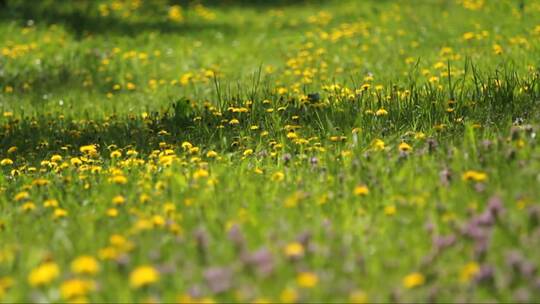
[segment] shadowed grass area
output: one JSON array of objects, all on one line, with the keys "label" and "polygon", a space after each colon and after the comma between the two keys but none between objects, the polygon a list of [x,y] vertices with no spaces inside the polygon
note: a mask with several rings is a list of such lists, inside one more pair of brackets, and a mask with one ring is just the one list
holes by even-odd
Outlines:
[{"label": "shadowed grass area", "polygon": [[[448,138],[461,135],[466,124],[475,124],[493,131],[507,129],[514,122],[537,120],[536,101],[540,96],[538,75],[528,79],[505,71],[488,76],[474,75],[454,80],[460,88],[458,96],[445,103],[446,98],[456,93],[435,90],[429,86],[418,88],[415,82],[402,86],[410,89],[411,93],[404,97],[392,92],[400,91],[399,86],[392,86],[388,92],[380,92],[390,97],[387,106],[382,106],[379,97],[366,95],[367,91],[361,91],[352,98],[339,97],[330,91],[310,94],[306,100],[286,99],[260,91],[251,91],[251,100],[265,99],[279,111],[270,118],[265,112],[265,102],[252,102],[245,108],[240,100],[227,102],[219,108],[214,108],[208,104],[200,104],[188,99],[182,99],[157,112],[145,112],[141,115],[114,114],[110,116],[92,118],[89,113],[84,119],[64,115],[60,112],[49,112],[45,115],[26,116],[7,122],[1,144],[6,147],[17,146],[19,155],[24,155],[26,151],[45,149],[50,154],[57,152],[68,142],[74,152],[80,146],[92,143],[105,147],[113,143],[118,146],[132,146],[147,152],[158,147],[159,142],[172,138],[180,142],[187,141],[206,147],[218,147],[223,150],[231,150],[227,143],[235,143],[234,139],[240,130],[256,126],[265,130],[272,137],[280,137],[282,132],[295,124],[309,126],[304,135],[328,140],[336,132],[341,134],[358,126],[362,126],[366,143],[377,137],[390,136],[411,130]],[[230,128],[227,123],[239,116],[238,109],[245,109],[242,121]],[[485,79],[492,79],[491,83],[504,83],[505,87],[497,85],[477,87],[478,83],[485,83]],[[235,100],[233,96],[222,94],[217,100]],[[381,115],[373,114],[383,107],[386,113],[383,120]],[[526,91],[519,91],[520,86],[530,88]],[[44,148],[39,145],[44,142],[48,144]],[[459,118],[459,123],[455,123],[455,118]],[[216,82],[218,88],[222,85]],[[216,111],[222,114],[216,116]]]}]

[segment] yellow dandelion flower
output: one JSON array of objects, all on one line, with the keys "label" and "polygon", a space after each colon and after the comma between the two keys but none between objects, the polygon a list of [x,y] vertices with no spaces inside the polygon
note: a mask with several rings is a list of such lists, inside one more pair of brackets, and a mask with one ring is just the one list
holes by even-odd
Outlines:
[{"label": "yellow dandelion flower", "polygon": [[155,227],[161,227],[165,226],[165,220],[162,216],[158,215],[154,215],[152,218],[152,222]]},{"label": "yellow dandelion flower", "polygon": [[485,182],[488,178],[487,174],[479,171],[470,170],[463,173],[462,178],[464,181]]},{"label": "yellow dandelion flower", "polygon": [[78,299],[85,296],[88,292],[92,291],[95,287],[95,285],[93,281],[78,279],[71,279],[62,283],[60,287],[60,292],[63,299],[68,300]]},{"label": "yellow dandelion flower", "polygon": [[425,139],[426,136],[425,133],[421,132],[417,132],[414,137],[415,139],[420,140]]},{"label": "yellow dandelion flower", "polygon": [[289,257],[294,258],[301,257],[304,255],[305,249],[304,251],[304,246],[298,242],[292,242],[294,243],[290,243],[285,247],[284,251],[286,256]]},{"label": "yellow dandelion flower", "polygon": [[112,202],[114,205],[123,205],[126,201],[125,197],[121,195],[115,195],[117,196],[113,197]]},{"label": "yellow dandelion flower", "polygon": [[355,187],[353,191],[354,195],[359,196],[365,196],[369,194],[369,190],[367,186],[363,185],[359,185]]},{"label": "yellow dandelion flower", "polygon": [[30,285],[34,287],[48,285],[58,277],[60,273],[60,270],[57,264],[53,262],[46,262],[31,271],[28,277],[28,281]]},{"label": "yellow dandelion flower", "polygon": [[62,157],[61,155],[56,154],[51,157],[51,162],[61,162],[63,158]]},{"label": "yellow dandelion flower", "polygon": [[384,214],[388,216],[392,216],[396,214],[397,210],[397,208],[393,205],[389,205],[391,206],[386,206],[384,209]]},{"label": "yellow dandelion flower", "polygon": [[332,136],[328,139],[331,139],[329,140],[333,142],[337,142],[341,141],[341,137],[337,136]]},{"label": "yellow dandelion flower", "polygon": [[111,151],[110,156],[112,158],[120,158],[122,155],[121,151],[117,150],[116,150],[112,152]]},{"label": "yellow dandelion flower", "polygon": [[135,150],[131,149],[127,151],[126,154],[127,156],[134,157],[138,155],[138,152]]},{"label": "yellow dandelion flower", "polygon": [[80,150],[81,153],[85,154],[92,155],[97,153],[97,149],[95,145],[88,145],[84,146],[81,146],[79,150]]},{"label": "yellow dandelion flower", "polygon": [[318,283],[319,279],[317,275],[315,273],[311,272],[302,272],[298,274],[297,278],[297,282],[300,287],[307,288],[314,288]]},{"label": "yellow dandelion flower", "polygon": [[477,274],[480,270],[480,269],[479,265],[475,262],[470,262],[465,265],[462,269],[460,273],[460,281],[464,283],[470,282]]},{"label": "yellow dandelion flower", "polygon": [[384,116],[388,115],[388,111],[383,108],[380,109],[375,112],[376,117],[377,116]]},{"label": "yellow dandelion flower", "polygon": [[471,40],[475,38],[475,34],[472,32],[467,32],[463,34],[462,38],[467,41]]},{"label": "yellow dandelion flower", "polygon": [[403,281],[403,285],[404,287],[409,289],[421,286],[425,283],[425,279],[424,275],[418,272],[414,272],[404,277]]},{"label": "yellow dandelion flower", "polygon": [[129,278],[130,286],[133,288],[139,288],[153,284],[159,281],[159,273],[154,267],[146,265],[138,267],[132,271]]},{"label": "yellow dandelion flower", "polygon": [[122,185],[127,184],[128,180],[124,175],[115,175],[110,178],[110,181],[115,184],[119,184]]},{"label": "yellow dandelion flower", "polygon": [[173,214],[176,210],[176,205],[174,203],[170,202],[165,204],[164,203],[163,209],[164,213],[169,215]]},{"label": "yellow dandelion flower", "polygon": [[59,206],[59,204],[58,200],[54,199],[48,199],[43,202],[43,206],[46,208],[55,208]]},{"label": "yellow dandelion flower", "polygon": [[49,184],[50,183],[49,180],[42,178],[38,178],[32,181],[32,185],[39,186],[45,186]]},{"label": "yellow dandelion flower", "polygon": [[79,166],[83,163],[81,159],[77,157],[74,157],[70,159],[70,161],[71,165],[75,166]]},{"label": "yellow dandelion flower", "polygon": [[254,173],[259,174],[263,174],[264,172],[261,168],[257,168],[257,167],[254,169]]},{"label": "yellow dandelion flower", "polygon": [[375,139],[372,143],[371,146],[373,149],[378,151],[386,149],[385,148],[385,142],[383,140],[379,139]]},{"label": "yellow dandelion flower", "polygon": [[190,150],[193,146],[190,142],[184,141],[183,143],[182,141],[181,147],[185,150]]},{"label": "yellow dandelion flower", "polygon": [[499,55],[503,53],[503,49],[501,45],[497,44],[494,44],[492,48],[493,48],[493,51],[495,55]]},{"label": "yellow dandelion flower", "polygon": [[56,219],[67,217],[68,213],[67,210],[61,208],[57,208],[54,210],[53,217]]},{"label": "yellow dandelion flower", "polygon": [[14,200],[17,201],[22,201],[28,199],[30,196],[28,192],[24,191],[18,193],[14,196]]},{"label": "yellow dandelion flower", "polygon": [[193,174],[193,178],[197,180],[198,179],[203,178],[207,178],[209,176],[209,172],[206,170],[201,168],[201,169],[196,170]]},{"label": "yellow dandelion flower", "polygon": [[21,208],[22,208],[23,211],[28,212],[35,210],[36,206],[33,202],[28,202],[24,204],[23,204]]},{"label": "yellow dandelion flower", "polygon": [[298,301],[299,297],[298,291],[292,288],[287,288],[283,290],[280,295],[280,299],[282,303],[295,303]]},{"label": "yellow dandelion flower", "polygon": [[173,162],[175,160],[175,156],[173,155],[163,155],[159,157],[159,164],[163,165],[164,166],[170,166]]},{"label": "yellow dandelion flower", "polygon": [[287,138],[292,140],[293,139],[297,139],[298,137],[298,135],[294,132],[288,132],[286,136]]},{"label": "yellow dandelion flower", "polygon": [[119,255],[120,253],[118,249],[113,247],[106,247],[101,249],[100,249],[98,253],[99,258],[103,260],[112,260],[116,259]]},{"label": "yellow dandelion flower", "polygon": [[150,195],[144,193],[140,195],[139,198],[140,203],[142,203],[142,204],[150,202],[152,198],[151,197]]},{"label": "yellow dandelion flower", "polygon": [[285,177],[285,174],[283,172],[277,171],[279,172],[275,172],[272,176],[272,180],[278,182],[283,181]]},{"label": "yellow dandelion flower", "polygon": [[83,274],[94,275],[98,273],[100,269],[100,266],[98,262],[94,257],[88,255],[78,256],[75,260],[72,261],[71,265],[71,269],[74,273],[79,274]]},{"label": "yellow dandelion flower", "polygon": [[109,241],[110,244],[118,248],[127,249],[125,248],[131,247],[131,242],[123,236],[119,234],[114,234],[110,236]]},{"label": "yellow dandelion flower", "polygon": [[412,151],[412,147],[408,144],[405,142],[401,142],[398,147],[399,151],[404,152],[408,152]]},{"label": "yellow dandelion flower", "polygon": [[209,158],[214,158],[218,156],[218,153],[215,151],[211,150],[207,152],[206,155]]},{"label": "yellow dandelion flower", "polygon": [[533,30],[534,33],[540,35],[540,25],[536,25]]},{"label": "yellow dandelion flower", "polygon": [[110,217],[117,217],[119,212],[118,211],[116,208],[110,208],[106,210],[106,215]]},{"label": "yellow dandelion flower", "polygon": [[8,158],[4,158],[6,159],[2,159],[0,162],[0,165],[3,166],[9,166],[13,164],[13,160],[12,160]]},{"label": "yellow dandelion flower", "polygon": [[174,22],[182,22],[184,19],[182,7],[178,5],[173,5],[169,8],[168,15],[169,20],[170,20]]},{"label": "yellow dandelion flower", "polygon": [[0,277],[0,300],[2,297],[8,289],[12,287],[14,280],[10,277]]}]

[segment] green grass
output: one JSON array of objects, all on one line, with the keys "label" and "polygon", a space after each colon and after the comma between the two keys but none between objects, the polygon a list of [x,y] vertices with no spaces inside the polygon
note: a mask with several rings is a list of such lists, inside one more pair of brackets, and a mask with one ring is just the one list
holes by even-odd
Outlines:
[{"label": "green grass", "polygon": [[[44,1],[32,6],[25,1],[8,0],[0,15],[0,265],[0,301],[9,302],[112,302],[192,302],[197,301],[238,302],[418,302],[538,301],[540,297],[538,267],[540,152],[538,140],[540,89],[540,1],[348,1],[217,1],[181,3],[182,20],[170,18],[174,8],[166,1]],[[82,256],[85,269],[71,263]]]}]

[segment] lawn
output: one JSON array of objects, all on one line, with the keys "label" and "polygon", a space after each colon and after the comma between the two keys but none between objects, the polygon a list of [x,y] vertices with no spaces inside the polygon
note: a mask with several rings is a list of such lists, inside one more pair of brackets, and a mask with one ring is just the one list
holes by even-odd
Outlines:
[{"label": "lawn", "polygon": [[540,125],[540,0],[349,0],[289,1],[47,0],[39,1],[7,0],[0,15],[0,302],[286,302],[540,302],[540,148],[537,135]]}]

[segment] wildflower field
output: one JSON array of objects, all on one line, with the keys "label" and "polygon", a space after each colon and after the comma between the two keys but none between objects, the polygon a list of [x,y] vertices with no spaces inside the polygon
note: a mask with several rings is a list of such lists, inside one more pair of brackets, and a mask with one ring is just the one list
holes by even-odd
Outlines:
[{"label": "wildflower field", "polygon": [[0,302],[354,302],[539,302],[540,296],[540,148],[537,135],[540,125],[540,0],[340,0],[300,1],[260,0],[186,1],[150,0],[43,1],[0,0]]}]

